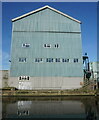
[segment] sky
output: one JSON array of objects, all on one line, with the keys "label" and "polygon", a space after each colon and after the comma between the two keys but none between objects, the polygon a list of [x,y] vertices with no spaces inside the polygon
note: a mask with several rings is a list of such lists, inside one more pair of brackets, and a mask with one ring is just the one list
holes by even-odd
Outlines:
[{"label": "sky", "polygon": [[[44,6],[47,5],[48,5],[64,13],[81,21],[82,22],[81,27],[82,33],[82,48],[83,52],[82,54],[83,56],[86,51],[89,57],[90,62],[95,61],[97,61],[97,3],[95,2],[47,2],[26,2],[4,2],[2,5],[2,68],[0,68],[1,69],[5,70],[9,70],[10,69],[10,65],[9,60],[11,59],[10,56],[11,45],[12,29],[12,24],[11,19],[15,18],[22,15],[39,8]],[[1,55],[0,57],[1,59]]]}]

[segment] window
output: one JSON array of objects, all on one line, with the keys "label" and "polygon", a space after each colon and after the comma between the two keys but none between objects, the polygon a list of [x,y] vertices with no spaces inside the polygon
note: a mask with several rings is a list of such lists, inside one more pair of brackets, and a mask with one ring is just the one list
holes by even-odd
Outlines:
[{"label": "window", "polygon": [[59,48],[59,44],[55,44],[55,48]]},{"label": "window", "polygon": [[29,80],[29,77],[27,77],[27,80]]},{"label": "window", "polygon": [[19,58],[19,62],[26,62],[26,58]]},{"label": "window", "polygon": [[21,76],[20,75],[19,80],[29,80],[29,76]]},{"label": "window", "polygon": [[48,58],[47,57],[46,62],[53,62],[53,58]]},{"label": "window", "polygon": [[51,44],[44,44],[44,48],[51,48]]},{"label": "window", "polygon": [[62,62],[69,62],[69,59],[64,58],[63,57]]},{"label": "window", "polygon": [[19,80],[21,80],[21,77],[19,77]]},{"label": "window", "polygon": [[56,62],[60,62],[60,58],[56,58],[55,61]]},{"label": "window", "polygon": [[35,62],[42,62],[44,60],[41,58],[35,58]]},{"label": "window", "polygon": [[77,63],[78,62],[78,58],[74,58],[74,63]]},{"label": "window", "polygon": [[30,47],[30,44],[26,43],[21,45],[23,46],[21,47]]}]

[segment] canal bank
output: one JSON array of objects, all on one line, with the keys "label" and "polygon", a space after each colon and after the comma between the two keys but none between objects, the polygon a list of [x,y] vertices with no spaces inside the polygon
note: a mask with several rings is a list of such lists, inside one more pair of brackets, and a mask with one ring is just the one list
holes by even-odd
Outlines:
[{"label": "canal bank", "polygon": [[33,97],[38,96],[99,96],[99,90],[81,90],[77,89],[73,90],[18,90],[11,88],[13,89],[7,89],[9,88],[1,90],[0,89],[0,94],[3,96],[17,96],[15,97],[24,96],[35,96]]}]

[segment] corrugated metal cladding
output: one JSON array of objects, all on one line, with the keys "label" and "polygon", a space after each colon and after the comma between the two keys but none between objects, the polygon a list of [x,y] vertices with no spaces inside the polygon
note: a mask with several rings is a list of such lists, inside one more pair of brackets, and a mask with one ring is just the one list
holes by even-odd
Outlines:
[{"label": "corrugated metal cladding", "polygon": [[[82,65],[82,50],[81,37],[81,33],[80,24],[75,21],[56,12],[48,8],[45,9],[40,11],[13,22],[13,31],[11,57],[11,72],[10,72],[12,77],[26,76],[39,77],[39,76],[48,77],[53,76],[53,77],[57,76],[70,77],[81,77],[83,76]],[[71,61],[65,63],[63,62],[51,62],[48,63],[44,60],[47,58],[67,58]],[[37,63],[33,60],[36,58],[42,58],[44,61],[41,63]],[[25,57],[27,61],[22,63],[19,62],[19,58],[23,58],[21,57]],[[23,44],[26,43],[30,44],[30,46],[26,48],[22,47],[22,43]],[[44,44],[51,44],[51,48],[44,48]],[[74,58],[78,58],[78,62],[74,64],[73,60]],[[55,48],[54,46],[55,44],[59,44],[59,48]]]}]

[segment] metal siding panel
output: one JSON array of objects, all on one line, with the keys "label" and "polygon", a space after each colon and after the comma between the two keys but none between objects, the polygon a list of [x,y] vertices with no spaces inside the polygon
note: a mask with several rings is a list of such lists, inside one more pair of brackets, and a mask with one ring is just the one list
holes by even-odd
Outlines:
[{"label": "metal siding panel", "polygon": [[14,22],[15,26],[13,30],[16,31],[57,31],[72,32],[80,32],[80,27],[77,27],[81,25],[80,24],[68,18],[49,9],[46,9],[44,10],[31,15],[19,20]]},{"label": "metal siding panel", "polygon": [[[65,17],[59,14],[48,9],[44,10],[24,18],[17,21],[12,24],[14,24],[13,33],[12,53],[11,64],[11,76],[17,77],[22,75],[33,76],[68,76],[72,77],[77,76],[82,76],[82,52],[81,41],[81,37],[80,33],[79,34],[73,33],[61,33],[33,32],[34,31],[50,31],[67,32],[80,32],[80,28],[80,24]],[[71,61],[71,63],[35,63],[33,62],[34,58],[41,58],[39,57],[44,58],[50,57],[53,58],[69,58]],[[43,48],[43,44],[47,44],[45,43],[49,43],[53,45],[57,43],[60,44],[60,48],[54,49],[56,48]],[[19,63],[18,60],[19,57],[27,57],[27,63]],[[22,43],[24,43],[26,42],[30,44],[30,48],[23,48],[21,47]],[[79,58],[80,62],[81,63],[72,63],[72,60],[75,58]],[[20,31],[24,31],[24,32],[22,32]],[[25,32],[25,31],[29,31],[27,32]]]}]

